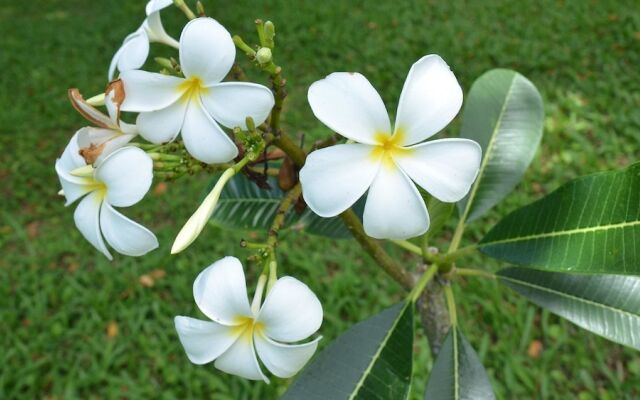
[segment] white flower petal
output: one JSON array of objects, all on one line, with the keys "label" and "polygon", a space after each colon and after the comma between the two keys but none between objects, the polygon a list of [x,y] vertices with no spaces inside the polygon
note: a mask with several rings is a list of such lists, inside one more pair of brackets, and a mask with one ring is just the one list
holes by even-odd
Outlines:
[{"label": "white flower petal", "polygon": [[186,80],[182,78],[137,70],[124,71],[121,75],[121,79],[124,85],[125,97],[121,107],[121,111],[140,112],[145,112],[159,110],[168,107],[179,99],[183,93],[179,86]]},{"label": "white flower petal", "polygon": [[223,163],[233,160],[238,154],[238,149],[234,143],[204,109],[199,99],[193,97],[188,106],[182,129],[182,137],[185,147],[191,156],[198,160],[209,164],[216,163]]},{"label": "white flower petal", "polygon": [[149,42],[160,42],[178,49],[179,46],[178,42],[167,34],[162,24],[159,11],[173,4],[173,0],[152,0],[147,3],[146,9],[147,19],[144,21],[143,26],[149,38]]},{"label": "white flower petal", "polygon": [[85,161],[79,153],[79,146],[78,144],[79,138],[87,128],[82,128],[74,134],[64,151],[61,157],[55,162],[55,169],[60,181],[66,201],[66,207],[87,193],[94,189],[90,186],[91,180],[84,177],[78,177],[70,174],[70,172],[78,168],[86,165]]},{"label": "white flower petal", "polygon": [[98,146],[112,139],[117,136],[121,136],[121,133],[112,129],[104,128],[86,127],[79,130],[78,133],[77,144],[80,149],[90,147],[91,145]]},{"label": "white flower petal", "polygon": [[481,147],[474,141],[466,139],[443,139],[424,143],[411,147],[411,152],[394,157],[395,161],[410,178],[432,195],[443,202],[457,202],[467,194],[478,173],[482,155]]},{"label": "white flower petal", "polygon": [[408,145],[420,142],[437,133],[445,127],[456,116],[462,104],[463,96],[462,90],[453,73],[443,59],[437,55],[428,55],[413,64],[405,82],[399,102],[396,118],[396,132],[403,132],[403,139],[400,145]]},{"label": "white flower petal", "polygon": [[380,164],[380,158],[374,156],[373,147],[368,145],[356,144],[341,144],[312,152],[307,158],[304,166],[300,172],[300,179],[303,189],[303,195],[306,202],[315,213],[323,217],[331,217],[337,215],[351,206],[363,195],[375,177]]},{"label": "white flower petal", "polygon": [[56,164],[59,164],[60,170],[66,173],[69,173],[75,169],[86,165],[85,161],[79,153],[79,144],[78,139],[82,132],[89,128],[82,128],[76,132],[67,145],[61,157],[57,160]]},{"label": "white flower petal", "polygon": [[[89,149],[90,153],[94,152],[99,155],[95,159],[94,165],[98,165],[110,154],[116,150],[124,146],[133,139],[137,135],[131,134],[124,134],[120,131],[102,128],[86,127],[78,131],[78,144],[81,149]],[[91,149],[96,149],[92,151]]]},{"label": "white flower petal", "polygon": [[282,378],[288,378],[293,376],[300,371],[313,355],[317,348],[318,343],[321,337],[307,343],[295,345],[282,344],[274,341],[263,335],[255,334],[254,337],[256,350],[260,359],[268,370],[276,376]]},{"label": "white flower petal", "polygon": [[123,134],[116,136],[104,143],[104,146],[100,155],[96,158],[95,165],[98,165],[104,161],[104,159],[112,153],[128,144],[136,135],[126,134]]},{"label": "white flower petal", "polygon": [[256,319],[264,324],[264,333],[269,337],[276,340],[286,342],[294,342],[305,339],[318,330],[322,323],[323,313],[321,303],[307,285],[294,278],[286,276],[277,280],[277,281],[268,293],[264,303]]},{"label": "white flower petal", "polygon": [[153,143],[160,144],[173,141],[179,133],[183,125],[188,103],[181,99],[167,107],[156,111],[139,113],[136,122],[140,135],[147,140]]},{"label": "white flower petal", "polygon": [[119,253],[130,256],[141,256],[157,248],[158,244],[157,238],[150,230],[126,217],[111,207],[111,205],[105,201],[102,205],[100,215],[100,226],[104,237],[111,247]]},{"label": "white flower petal", "polygon": [[330,74],[326,78],[313,83],[308,90],[308,100],[315,116],[331,129],[343,136],[361,143],[370,144],[377,144],[376,134],[389,134],[391,128],[387,112],[380,95],[364,76],[358,73],[339,72]]},{"label": "white flower petal", "polygon": [[423,234],[429,228],[429,216],[423,200],[413,182],[390,160],[385,160],[370,188],[368,194],[363,217],[364,230],[369,236],[380,239],[404,239],[413,237]]},{"label": "white flower petal", "polygon": [[255,380],[262,380],[269,384],[269,379],[264,375],[258,363],[253,343],[253,336],[250,329],[246,329],[244,333],[235,341],[233,345],[216,360],[214,366],[224,372],[242,377],[246,379]]},{"label": "white flower petal", "polygon": [[146,15],[148,16],[155,12],[157,12],[174,4],[173,0],[149,0],[145,8]]},{"label": "white flower petal", "polygon": [[260,125],[266,120],[274,105],[274,98],[272,92],[267,87],[258,84],[239,82],[227,82],[216,84],[209,87],[208,93],[201,96],[202,103],[213,119],[228,128],[240,127],[241,129],[246,130],[246,118],[251,116],[256,126]]},{"label": "white flower petal", "polygon": [[101,193],[95,191],[86,196],[78,205],[74,213],[74,220],[77,227],[85,238],[97,249],[103,253],[109,260],[112,260],[112,256],[106,247],[100,231],[99,217],[102,200]]},{"label": "white flower petal", "polygon": [[235,332],[234,328],[208,321],[204,321],[184,316],[176,316],[174,320],[175,326],[181,342],[190,361],[195,364],[205,364],[210,362],[217,358],[231,347],[232,344],[238,339],[240,332]]},{"label": "white flower petal", "polygon": [[135,32],[127,36],[118,50],[113,57],[110,65],[108,74],[109,80],[112,80],[115,74],[116,67],[121,72],[138,69],[145,63],[149,53],[149,39],[147,33],[142,29],[140,29]]},{"label": "white flower petal", "polygon": [[180,61],[185,77],[199,77],[205,85],[209,85],[220,82],[225,77],[232,67],[235,57],[235,47],[228,31],[214,19],[205,17],[192,20],[186,25],[181,34],[179,51],[180,55]]},{"label": "white flower petal", "polygon": [[104,159],[97,168],[95,172],[95,176],[97,180],[104,183],[107,189],[106,198],[107,202],[115,206],[123,207],[130,206],[141,200],[148,191],[151,185],[153,177],[153,163],[150,157],[141,149],[134,147],[126,147],[117,150]]},{"label": "white flower petal", "polygon": [[203,313],[215,322],[229,326],[239,324],[238,317],[252,317],[247,294],[244,272],[240,261],[234,257],[226,257],[215,262],[200,273],[193,284],[193,291],[195,302]]},{"label": "white flower petal", "polygon": [[95,189],[90,185],[91,181],[87,178],[74,176],[64,171],[59,159],[55,165],[56,172],[57,172],[64,196],[66,200],[65,206],[68,206],[86,194]]}]

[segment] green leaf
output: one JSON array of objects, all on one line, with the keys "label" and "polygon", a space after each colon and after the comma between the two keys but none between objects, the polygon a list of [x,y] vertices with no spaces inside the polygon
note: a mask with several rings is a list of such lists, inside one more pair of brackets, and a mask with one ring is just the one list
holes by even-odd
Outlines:
[{"label": "green leaf", "polygon": [[486,372],[474,350],[460,331],[455,327],[451,327],[431,371],[425,394],[425,400],[473,400],[496,399]]},{"label": "green leaf", "polygon": [[640,350],[640,277],[613,275],[582,275],[543,271],[526,268],[511,267],[498,272],[497,276],[501,282],[538,305],[545,308],[585,329],[618,343]]},{"label": "green leaf", "polygon": [[[222,192],[216,208],[211,218],[212,223],[226,228],[248,230],[268,230],[276,215],[279,204],[284,195],[278,187],[276,178],[270,177],[268,181],[272,189],[268,190],[261,189],[243,175],[237,175],[226,185]],[[339,217],[329,218],[321,218],[307,208],[300,216],[292,208],[286,216],[284,227],[294,227],[307,233],[334,238],[351,238],[349,231]],[[363,208],[359,202],[354,207],[361,216]]]},{"label": "green leaf", "polygon": [[533,266],[539,269],[591,273],[640,274],[640,162],[623,170],[600,173],[573,180],[540,200],[513,212],[497,224],[480,242],[481,250],[492,257],[520,264]]},{"label": "green leaf", "polygon": [[483,158],[478,176],[467,197],[457,203],[462,220],[471,221],[483,215],[510,193],[520,180],[534,157],[542,136],[544,112],[542,99],[535,86],[523,76],[513,70],[495,69],[484,74],[475,81],[466,99],[460,136],[474,140],[482,146]]},{"label": "green leaf", "polygon": [[413,337],[413,306],[409,302],[398,304],[352,327],[333,342],[307,366],[285,394],[282,400],[336,400],[359,399],[384,400],[399,400],[408,398],[412,369]]},{"label": "green leaf", "polygon": [[445,203],[440,201],[434,197],[430,197],[427,203],[427,207],[430,218],[430,225],[429,229],[425,235],[430,238],[439,233],[448,221],[455,207],[455,203]]}]

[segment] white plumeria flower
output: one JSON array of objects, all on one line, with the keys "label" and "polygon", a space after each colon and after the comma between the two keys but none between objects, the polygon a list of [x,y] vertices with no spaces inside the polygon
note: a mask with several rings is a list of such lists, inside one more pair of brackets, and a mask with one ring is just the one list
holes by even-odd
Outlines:
[{"label": "white plumeria flower", "polygon": [[159,11],[173,4],[173,0],[150,0],[146,6],[146,13],[147,17],[141,26],[134,32],[128,35],[124,40],[121,46],[113,57],[109,67],[108,76],[109,80],[113,79],[116,68],[121,72],[140,68],[145,62],[148,56],[150,43],[157,42],[162,43],[178,49],[178,42],[167,34],[162,24]]},{"label": "white plumeria flower", "polygon": [[417,236],[427,231],[429,224],[429,213],[414,182],[438,199],[445,202],[456,202],[467,194],[478,173],[481,157],[481,148],[476,142],[465,139],[444,139],[418,143],[440,132],[455,116],[462,105],[462,90],[448,65],[438,55],[427,55],[412,66],[404,85],[397,110],[395,127],[393,131],[382,99],[366,78],[359,73],[334,73],[315,83],[309,88],[308,99],[315,116],[334,131],[357,143],[336,145],[310,153],[300,173],[304,199],[314,212],[323,217],[332,217],[348,209],[368,190],[368,194],[363,217],[364,229],[369,236],[382,239],[404,239]]},{"label": "white plumeria flower", "polygon": [[105,244],[105,240],[119,253],[132,256],[141,256],[158,247],[158,241],[153,233],[141,225],[129,219],[114,209],[113,206],[124,207],[134,205],[142,199],[151,186],[153,164],[149,156],[143,151],[134,147],[124,147],[113,152],[94,168],[86,163],[79,153],[77,133],[72,139],[61,157],[56,161],[55,168],[62,186],[67,206],[84,196],[74,212],[74,220],[77,227],[87,240],[111,261],[112,257]]},{"label": "white plumeria flower", "polygon": [[80,129],[77,133],[77,140],[80,150],[80,154],[84,157],[86,162],[90,164],[96,164],[102,161],[106,156],[130,142],[137,135],[138,131],[135,125],[129,124],[119,119],[120,101],[116,82],[109,87],[105,96],[104,101],[108,114],[106,115],[96,109],[85,100],[77,89],[70,89],[68,94],[72,104],[77,111],[86,119],[94,124],[94,127],[85,127]]},{"label": "white plumeria flower", "polygon": [[188,357],[195,364],[204,364],[215,360],[215,367],[222,371],[249,379],[269,381],[262,371],[258,361],[258,356],[266,368],[276,376],[286,378],[293,376],[305,365],[314,353],[321,338],[302,344],[286,344],[304,340],[318,330],[321,324],[323,313],[321,304],[313,292],[303,283],[291,277],[283,277],[277,280],[267,295],[264,304],[259,307],[265,280],[261,278],[251,307],[248,300],[244,273],[240,261],[233,257],[226,257],[211,265],[199,274],[193,285],[194,298],[199,308],[212,322],[181,316],[175,317],[175,326]]},{"label": "white plumeria flower", "polygon": [[181,131],[186,150],[195,158],[206,163],[222,163],[234,159],[238,153],[237,147],[217,123],[229,128],[239,127],[246,130],[246,118],[251,116],[257,126],[265,121],[274,105],[273,93],[265,86],[243,82],[221,82],[230,70],[235,58],[235,47],[228,31],[216,21],[210,18],[197,18],[188,23],[181,34],[179,50],[181,66],[185,78],[170,76],[138,70],[124,72],[121,76],[126,94],[122,107],[123,111],[140,112],[136,122],[141,136],[153,143],[165,143],[174,140]]}]

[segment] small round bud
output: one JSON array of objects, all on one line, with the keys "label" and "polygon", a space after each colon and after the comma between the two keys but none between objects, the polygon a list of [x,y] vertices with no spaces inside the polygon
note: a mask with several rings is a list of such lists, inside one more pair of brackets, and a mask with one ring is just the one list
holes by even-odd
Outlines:
[{"label": "small round bud", "polygon": [[261,64],[268,64],[272,59],[272,53],[270,49],[266,47],[263,47],[258,50],[256,57],[257,61]]}]

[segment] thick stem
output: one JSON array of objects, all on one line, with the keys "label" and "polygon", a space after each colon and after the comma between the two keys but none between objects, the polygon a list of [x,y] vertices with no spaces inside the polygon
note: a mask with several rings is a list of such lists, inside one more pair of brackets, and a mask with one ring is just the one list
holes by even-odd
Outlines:
[{"label": "thick stem", "polygon": [[406,270],[398,265],[384,250],[375,240],[365,234],[362,224],[356,214],[350,209],[339,215],[354,237],[358,242],[367,252],[388,274],[405,288],[410,291],[414,285],[414,279]]},{"label": "thick stem", "polygon": [[444,286],[438,279],[434,279],[429,284],[418,300],[417,305],[421,316],[422,326],[428,340],[432,355],[435,358],[438,354],[451,325],[447,304],[444,292]]}]

